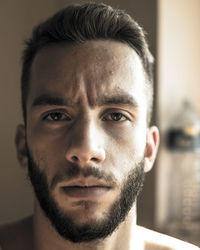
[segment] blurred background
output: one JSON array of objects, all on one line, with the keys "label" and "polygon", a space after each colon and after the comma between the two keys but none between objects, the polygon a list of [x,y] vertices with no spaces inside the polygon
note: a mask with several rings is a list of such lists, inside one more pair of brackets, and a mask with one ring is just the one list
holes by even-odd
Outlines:
[{"label": "blurred background", "polygon": [[[200,144],[200,79],[200,0],[104,0],[103,2],[125,10],[146,30],[151,52],[155,58],[155,99],[153,123],[159,126],[161,134],[161,144],[157,161],[153,170],[147,174],[144,190],[138,201],[138,223],[152,229],[167,233],[200,245],[200,158],[199,154]],[[73,3],[86,2],[86,1],[51,0],[20,0],[14,1],[8,0],[0,2],[0,66],[1,72],[0,77],[1,129],[0,152],[1,165],[0,178],[0,224],[18,219],[32,213],[33,207],[33,194],[24,172],[20,167],[16,159],[14,140],[16,125],[22,122],[20,103],[20,89],[21,57],[24,39],[29,37],[32,29],[35,25],[66,5]]]}]

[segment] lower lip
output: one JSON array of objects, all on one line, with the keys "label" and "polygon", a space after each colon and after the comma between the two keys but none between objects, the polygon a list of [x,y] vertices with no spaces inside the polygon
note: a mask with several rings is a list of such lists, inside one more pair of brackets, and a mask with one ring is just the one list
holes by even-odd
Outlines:
[{"label": "lower lip", "polygon": [[84,199],[92,198],[96,198],[101,196],[104,195],[109,192],[110,188],[106,187],[100,187],[96,186],[98,187],[62,187],[62,190],[67,196],[75,198],[86,198]]}]

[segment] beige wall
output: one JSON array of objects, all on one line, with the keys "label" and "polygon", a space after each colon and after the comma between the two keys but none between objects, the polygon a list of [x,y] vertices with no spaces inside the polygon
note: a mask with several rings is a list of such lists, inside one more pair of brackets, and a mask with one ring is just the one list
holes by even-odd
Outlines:
[{"label": "beige wall", "polygon": [[[31,213],[33,204],[33,195],[25,176],[24,172],[17,163],[14,144],[15,129],[17,124],[21,121],[20,98],[20,78],[21,64],[20,59],[23,46],[23,40],[28,37],[33,26],[63,6],[77,1],[57,0],[17,0],[15,1],[8,0],[0,2],[0,30],[1,34],[0,45],[0,66],[1,70],[0,79],[0,97],[1,103],[0,107],[1,121],[1,133],[0,148],[1,165],[0,184],[0,223],[17,219]],[[110,0],[105,2],[126,10],[135,17],[137,21],[143,25],[149,34],[148,37],[154,56],[156,52],[156,0]],[[154,171],[147,178],[145,189],[139,203],[139,222],[152,226],[153,222],[154,198]],[[81,2],[87,1],[78,1]]]},{"label": "beige wall", "polygon": [[191,100],[200,115],[200,32],[200,0],[160,0],[158,11],[159,15],[158,42],[158,91],[159,123],[162,139],[158,168],[157,183],[157,225],[161,228],[164,226],[166,213],[167,202],[166,197],[169,184],[170,185],[169,181],[166,177],[169,169],[172,163],[169,152],[166,150],[164,138],[166,129],[168,126],[171,119],[178,111],[182,102],[185,98]]}]

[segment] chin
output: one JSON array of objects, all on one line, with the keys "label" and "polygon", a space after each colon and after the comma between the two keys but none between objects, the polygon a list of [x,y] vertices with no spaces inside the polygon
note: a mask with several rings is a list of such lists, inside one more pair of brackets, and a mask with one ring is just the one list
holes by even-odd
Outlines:
[{"label": "chin", "polygon": [[61,213],[67,217],[71,217],[75,223],[82,225],[83,224],[95,224],[100,222],[106,218],[110,209],[112,205],[111,203],[109,207],[103,207],[103,206],[100,202],[87,200],[82,200],[75,202],[69,207],[61,206],[58,203],[59,210],[63,212]]}]

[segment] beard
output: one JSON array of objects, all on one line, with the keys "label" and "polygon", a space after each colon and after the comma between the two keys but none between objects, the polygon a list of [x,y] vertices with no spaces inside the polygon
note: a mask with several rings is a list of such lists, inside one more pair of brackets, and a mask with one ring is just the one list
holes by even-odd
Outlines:
[{"label": "beard", "polygon": [[[73,221],[72,217],[61,209],[53,197],[50,190],[47,179],[47,176],[45,172],[40,170],[39,166],[35,162],[29,151],[28,152],[28,175],[33,187],[36,197],[39,202],[41,208],[46,216],[50,221],[52,225],[59,235],[65,239],[75,243],[88,242],[105,238],[113,233],[117,228],[125,219],[132,207],[143,186],[145,174],[144,171],[144,159],[137,164],[134,165],[132,169],[124,179],[120,194],[116,201],[111,206],[107,213],[101,221],[94,223],[86,223],[81,225]],[[112,177],[107,175],[102,171],[98,169],[90,167],[85,168],[81,168],[77,165],[70,165],[65,176],[55,176],[52,181],[50,187],[55,187],[60,180],[66,177],[70,179],[81,175],[85,177],[90,176],[107,181],[112,179]]]}]

